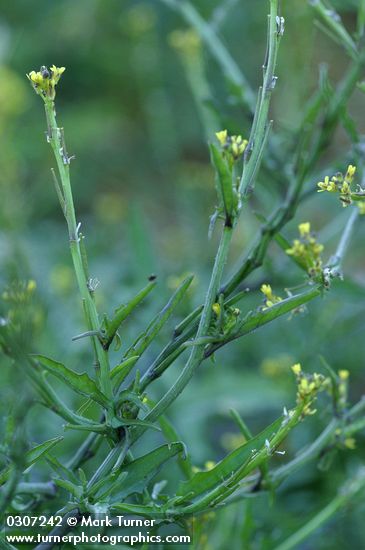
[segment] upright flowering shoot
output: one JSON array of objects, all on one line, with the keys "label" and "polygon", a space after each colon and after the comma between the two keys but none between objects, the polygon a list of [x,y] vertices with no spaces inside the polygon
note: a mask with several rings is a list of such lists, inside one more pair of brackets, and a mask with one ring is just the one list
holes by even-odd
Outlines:
[{"label": "upright flowering shoot", "polygon": [[248,142],[239,135],[228,135],[227,130],[223,130],[216,133],[217,140],[219,141],[221,148],[217,148],[213,143],[210,145],[212,162],[216,172],[216,184],[219,203],[217,209],[216,216],[224,217],[227,226],[233,226],[240,208],[239,185],[239,179],[236,167],[239,162],[242,158]]},{"label": "upright flowering shoot", "polygon": [[287,254],[294,257],[307,272],[312,279],[318,280],[322,280],[323,276],[322,269],[323,265],[321,255],[324,248],[323,245],[317,242],[315,237],[311,231],[311,227],[309,222],[305,222],[298,225],[300,239],[294,239],[292,246],[286,250]]},{"label": "upright flowering shoot", "polygon": [[297,404],[303,406],[302,413],[304,416],[316,414],[316,409],[311,409],[311,406],[315,400],[319,391],[322,391],[328,388],[329,384],[329,379],[320,374],[315,373],[311,374],[304,373],[299,362],[291,367],[292,370],[296,378],[297,384]]},{"label": "upright flowering shoot", "polygon": [[[89,275],[85,247],[76,216],[70,177],[69,163],[73,157],[68,155],[63,130],[57,123],[54,101],[56,94],[56,86],[66,68],[52,65],[49,69],[43,65],[38,72],[31,71],[27,76],[36,93],[41,96],[44,102],[47,121],[47,140],[53,151],[57,165],[58,178],[55,171],[52,171],[55,186],[59,201],[67,223],[71,255],[79,290],[81,295],[86,324],[93,340],[93,348],[97,367],[96,372],[100,391],[108,398],[112,397],[112,385],[110,375],[110,367],[107,352],[103,347],[103,343],[98,336],[100,329],[100,323],[97,309],[94,301],[95,281]],[[112,414],[112,404],[108,402],[106,406],[106,417]]]},{"label": "upright flowering shoot", "polygon": [[53,65],[49,69],[45,66],[42,66],[39,71],[31,71],[27,76],[35,91],[46,101],[47,99],[52,101],[55,99],[56,91],[56,87],[62,75],[65,70],[65,67],[59,67],[59,68]]}]

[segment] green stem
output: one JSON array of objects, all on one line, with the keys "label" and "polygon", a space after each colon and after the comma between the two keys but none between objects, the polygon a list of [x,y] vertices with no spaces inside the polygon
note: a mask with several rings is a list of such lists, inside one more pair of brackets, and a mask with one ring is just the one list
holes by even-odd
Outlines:
[{"label": "green stem", "polygon": [[329,442],[332,438],[336,430],[340,424],[340,420],[334,419],[329,424],[325,430],[320,435],[310,446],[300,452],[296,458],[274,471],[270,478],[270,484],[273,486],[278,486],[285,479],[299,468],[319,455],[322,450]]},{"label": "green stem", "polygon": [[256,243],[248,255],[243,258],[240,265],[221,289],[225,296],[230,295],[251,273],[262,265],[269,245],[274,236],[294,217],[300,198],[301,191],[308,175],[313,169],[320,155],[326,147],[338,123],[342,111],[342,107],[348,100],[356,85],[364,63],[364,54],[363,51],[360,58],[351,65],[347,73],[339,85],[330,103],[329,109],[321,126],[321,131],[315,142],[311,152],[306,154],[306,160],[302,166],[298,166],[293,178],[285,199],[269,218],[267,223],[261,227]]},{"label": "green stem", "polygon": [[260,92],[248,146],[239,190],[243,200],[253,189],[254,177],[258,170],[261,160],[270,125],[268,123],[268,117],[271,95],[276,83],[275,71],[278,48],[283,29],[278,26],[278,0],[270,0],[270,9],[268,29],[268,40],[267,59],[264,64],[263,68],[264,72],[263,85]]},{"label": "green stem", "polygon": [[[224,226],[212,273],[204,305],[196,335],[196,339],[207,335],[211,320],[212,314],[212,307],[217,297],[218,291],[220,285],[224,267],[227,260],[228,253],[233,231],[231,227]],[[187,362],[182,372],[177,380],[173,385],[150,412],[144,420],[151,422],[155,421],[181,393],[192,377],[195,371],[203,359],[205,344],[194,346]],[[147,429],[143,427],[136,430],[135,437],[138,437]]]},{"label": "green stem", "polygon": [[213,56],[220,66],[225,75],[231,82],[242,90],[241,96],[243,103],[249,107],[250,111],[253,111],[255,103],[254,95],[248,82],[237,64],[223,44],[218,35],[210,24],[206,22],[191,3],[184,0],[162,0],[162,2],[182,15],[187,22],[194,28],[205,43]]},{"label": "green stem", "polygon": [[[344,427],[345,432],[349,433],[345,430],[349,430],[353,424],[351,422],[347,427],[345,422],[351,420],[353,416],[363,412],[365,408],[365,399],[362,399],[347,413],[343,419],[339,418],[333,419],[313,443],[301,451],[298,456],[288,463],[277,469],[270,475],[270,484],[276,487],[282,483],[285,479],[300,468],[305,464],[316,458],[332,439],[337,429]],[[357,426],[357,429],[362,429],[361,425]],[[356,425],[357,421],[354,421],[354,425]],[[355,429],[350,432],[354,433]]]},{"label": "green stem", "polygon": [[98,468],[88,483],[87,487],[89,491],[102,477],[103,479],[109,473],[115,464],[118,459],[120,454],[125,452],[127,443],[127,440],[124,441],[120,441],[108,454],[102,463]]},{"label": "green stem", "polygon": [[275,548],[275,550],[291,550],[299,545],[302,541],[306,539],[315,531],[328,520],[342,507],[351,501],[358,493],[364,489],[365,485],[365,477],[363,472],[360,472],[357,478],[348,483],[341,493],[336,496],[331,502],[307,523],[285,541]]},{"label": "green stem", "polygon": [[[278,47],[280,39],[282,33],[277,20],[278,8],[278,4],[277,0],[270,0],[269,28],[268,29],[268,46],[267,59],[264,64],[264,73],[263,90],[259,92],[259,99],[251,131],[250,142],[252,149],[250,157],[243,170],[240,187],[240,193],[244,196],[253,184],[262,156],[267,134],[267,118],[271,95],[274,85],[275,80],[274,73],[276,63]],[[178,351],[178,344],[176,341],[171,343],[171,353],[163,358],[164,362],[163,371],[171,364],[170,359],[174,361],[180,353]],[[151,368],[143,379],[144,387],[155,378],[156,369]],[[227,293],[225,288],[219,291],[227,297],[235,287],[231,287]],[[175,4],[175,2],[170,0],[166,3]],[[189,331],[189,337],[193,331],[192,327]],[[183,2],[180,6],[187,5]],[[196,337],[200,337],[197,332]]]},{"label": "green stem", "polygon": [[359,4],[357,20],[357,36],[359,40],[363,37],[365,25],[365,0],[360,0]]},{"label": "green stem", "polygon": [[342,23],[337,13],[332,9],[328,9],[321,0],[310,0],[310,4],[312,5],[314,10],[327,27],[332,35],[344,48],[348,53],[352,59],[357,59],[358,53],[356,46],[354,42]]},{"label": "green stem", "polygon": [[[52,147],[56,160],[61,183],[61,191],[64,201],[64,212],[66,219],[68,228],[71,254],[79,290],[83,301],[88,329],[91,331],[98,331],[100,327],[98,316],[95,304],[88,285],[88,280],[82,256],[81,248],[70,180],[69,163],[63,140],[62,131],[57,125],[54,102],[49,99],[45,99],[45,108],[49,132],[48,139]],[[108,356],[98,339],[94,335],[93,340],[94,348],[96,352],[98,364],[100,367],[100,385],[102,390],[107,397],[112,398],[112,388],[109,371],[110,372]]]},{"label": "green stem", "polygon": [[206,140],[209,142],[214,133],[218,131],[220,127],[219,119],[217,115],[207,103],[207,98],[209,98],[211,94],[206,76],[201,46],[199,45],[194,53],[188,52],[181,50],[180,55],[185,68],[185,72],[195,101],[196,108],[199,114],[205,133]]},{"label": "green stem", "polygon": [[341,266],[348,248],[354,228],[355,223],[359,216],[359,210],[355,207],[352,211],[348,220],[346,224],[339,243],[335,253],[333,257],[329,261],[327,268],[331,276],[341,275]]},{"label": "green stem", "polygon": [[67,464],[67,468],[74,471],[78,469],[82,464],[95,455],[95,450],[92,448],[100,446],[101,441],[101,437],[95,433],[91,433],[85,440],[80,447],[76,450],[75,455],[71,458]]}]

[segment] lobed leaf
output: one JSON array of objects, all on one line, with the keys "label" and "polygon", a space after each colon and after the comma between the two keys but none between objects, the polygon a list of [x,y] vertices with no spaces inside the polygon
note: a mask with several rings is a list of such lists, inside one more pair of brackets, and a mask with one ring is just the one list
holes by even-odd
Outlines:
[{"label": "lobed leaf", "polygon": [[138,492],[142,493],[152,478],[156,475],[158,471],[165,462],[176,455],[184,451],[184,445],[180,442],[175,442],[160,446],[149,453],[136,459],[132,462],[121,468],[120,472],[128,474],[119,491],[113,498],[114,502],[126,497],[131,494]]},{"label": "lobed leaf", "polygon": [[32,356],[41,363],[44,368],[69,386],[76,392],[82,395],[90,398],[104,407],[108,407],[109,403],[107,398],[98,388],[95,382],[85,373],[80,374],[70,369],[61,363],[45,356],[36,354]]}]

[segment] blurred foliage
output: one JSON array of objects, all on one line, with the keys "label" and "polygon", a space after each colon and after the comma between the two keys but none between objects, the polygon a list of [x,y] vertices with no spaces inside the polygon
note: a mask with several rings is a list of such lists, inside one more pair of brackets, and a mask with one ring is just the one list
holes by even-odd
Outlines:
[{"label": "blurred foliage", "polygon": [[[96,296],[105,312],[138,289],[151,272],[158,275],[161,306],[184,272],[195,272],[196,281],[180,311],[181,320],[191,304],[198,304],[205,289],[216,242],[207,240],[208,220],[215,203],[213,176],[204,132],[179,53],[171,45],[171,32],[187,27],[183,20],[159,1],[114,0],[50,0],[3,2],[0,14],[0,195],[0,239],[1,279],[4,290],[11,280],[37,281],[37,328],[29,344],[31,351],[44,350],[49,356],[80,358],[74,368],[79,370],[89,357],[83,340],[70,344],[71,337],[80,332],[82,311],[75,302],[75,283],[67,246],[66,232],[49,170],[53,161],[42,134],[46,131],[37,96],[31,92],[24,73],[43,64],[67,66],[58,103],[60,122],[67,128],[68,148],[76,157],[71,169],[77,210],[86,235],[92,274],[102,281]],[[362,244],[364,228],[360,224],[345,265],[345,280],[334,284],[329,296],[314,302],[293,318],[284,318],[218,352],[214,364],[208,361],[169,412],[198,466],[221,457],[241,440],[228,409],[237,408],[255,434],[293,401],[295,386],[287,366],[299,360],[309,371],[321,369],[320,354],[336,369],[350,370],[352,399],[357,399],[365,392],[364,357],[365,263]],[[290,534],[332,498],[334,489],[362,459],[365,446],[363,436],[357,438],[357,450],[338,454],[327,478],[311,463],[281,488],[272,507],[265,496],[229,507],[211,522],[212,540],[210,548],[222,548],[234,529],[248,538],[247,549],[273,548],[273,543]],[[283,1],[287,29],[280,54],[277,89],[273,97],[272,117],[282,140],[274,145],[285,152],[290,146],[291,130],[297,128],[304,104],[318,83],[318,63],[327,63],[330,81],[339,81],[349,63],[345,54],[315,27],[310,7],[301,0]],[[258,87],[265,44],[266,1],[250,0],[233,4],[220,32],[254,89]],[[365,547],[362,504],[344,509],[336,521],[326,525],[299,548],[330,550]],[[297,222],[309,219],[329,254],[334,251],[341,227],[337,202],[312,194],[302,206],[289,238],[295,237]],[[230,128],[246,136],[251,120],[231,95],[217,65],[203,47],[203,58],[211,85],[208,100]],[[260,285],[268,280],[281,294],[302,276],[274,242],[263,267],[247,281],[246,307],[257,302]],[[252,201],[253,207],[268,215],[285,191],[275,165],[271,174],[262,169]],[[61,422],[33,403],[25,418],[29,439],[39,443],[56,435]],[[1,413],[5,415],[22,382],[3,358],[1,368]],[[232,259],[241,255],[260,224],[248,210],[232,244]],[[320,432],[319,420],[310,419],[285,442],[288,458]],[[337,160],[350,147],[346,132],[338,130],[318,172],[337,166]],[[335,3],[349,29],[354,29],[356,1],[342,0]],[[363,101],[359,91],[354,91],[348,110],[364,132]],[[154,385],[156,396],[164,392],[182,367],[183,358]],[[148,300],[134,317],[133,332],[143,327],[155,311]],[[200,0],[193,3],[206,18],[220,2]],[[144,359],[146,366],[170,333],[166,330]],[[67,457],[77,436],[73,434],[62,443],[63,456]],[[122,342],[128,341],[131,328],[126,327]],[[233,541],[231,548],[242,547]]]}]

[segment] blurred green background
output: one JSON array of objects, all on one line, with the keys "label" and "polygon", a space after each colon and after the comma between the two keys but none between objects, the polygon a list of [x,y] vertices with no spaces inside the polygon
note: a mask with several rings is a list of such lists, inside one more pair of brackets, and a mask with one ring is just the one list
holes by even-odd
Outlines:
[{"label": "blurred green background", "polygon": [[[92,369],[86,340],[71,343],[71,338],[84,330],[68,248],[67,235],[50,174],[54,162],[45,138],[45,121],[40,98],[34,94],[24,74],[44,64],[67,67],[58,89],[57,106],[59,121],[65,130],[69,153],[77,155],[72,164],[72,180],[79,221],[85,234],[92,276],[100,280],[97,296],[101,311],[110,311],[140,288],[152,272],[158,276],[158,290],[125,328],[123,344],[161,308],[183,274],[192,272],[197,276],[188,299],[143,361],[146,367],[171,334],[172,327],[189,311],[189,307],[202,301],[217,243],[215,234],[208,242],[208,224],[215,205],[214,175],[210,165],[205,133],[180,54],[172,45],[171,32],[187,28],[180,16],[158,1],[92,0],[48,0],[7,2],[0,1],[0,250],[2,287],[14,279],[36,279],[36,333],[30,349],[57,358],[79,371]],[[363,252],[364,226],[359,224],[345,264],[345,282],[336,282],[328,295],[310,304],[305,313],[281,320],[233,344],[217,354],[215,363],[207,362],[170,412],[197,465],[220,458],[237,443],[237,431],[229,416],[230,406],[238,409],[254,432],[264,427],[295,401],[295,384],[288,366],[299,361],[307,371],[319,370],[321,353],[334,368],[351,371],[352,400],[364,394],[365,264]],[[331,81],[338,82],[349,62],[345,54],[316,28],[310,7],[302,0],[283,1],[286,31],[281,47],[272,111],[276,144],[290,165],[289,149],[305,103],[317,85],[319,63],[327,63]],[[272,504],[264,496],[252,502],[251,549],[271,548],[329,501],[364,456],[364,441],[359,435],[356,450],[339,453],[326,474],[312,463],[283,486]],[[261,68],[265,50],[267,2],[263,0],[235,1],[220,29],[223,40],[256,91],[261,79]],[[330,196],[313,193],[284,233],[291,239],[299,222],[310,220],[330,257],[349,212]],[[365,505],[347,509],[299,548],[327,550],[365,547],[365,534],[361,526]],[[240,309],[247,310],[263,302],[258,289],[263,282],[269,282],[280,296],[286,289],[304,282],[303,275],[273,243],[264,265],[245,283],[251,290]],[[222,125],[247,136],[251,119],[230,93],[219,67],[203,47],[202,56],[209,84],[207,103],[221,115]],[[251,207],[267,215],[286,192],[281,177],[287,165],[261,171]],[[287,460],[325,426],[330,416],[329,401],[323,400],[321,420],[310,417],[285,443],[286,456],[275,459],[278,463]],[[35,404],[26,417],[29,438],[37,443],[58,434],[62,422]],[[246,209],[232,245],[230,270],[246,249],[259,226],[253,213]],[[0,375],[2,415],[7,411],[23,382],[3,359]],[[317,170],[330,173],[351,146],[345,131],[339,130]],[[223,513],[210,548],[224,548],[224,536],[243,513],[244,504]],[[361,132],[365,129],[363,95],[355,90],[349,109]],[[181,370],[184,357],[151,388],[153,397],[160,396]],[[357,1],[336,2],[347,28],[354,30]],[[193,4],[205,18],[211,17],[219,1],[198,0]],[[80,437],[68,434],[60,452],[67,457]],[[315,188],[316,179],[308,182],[308,189]]]}]

